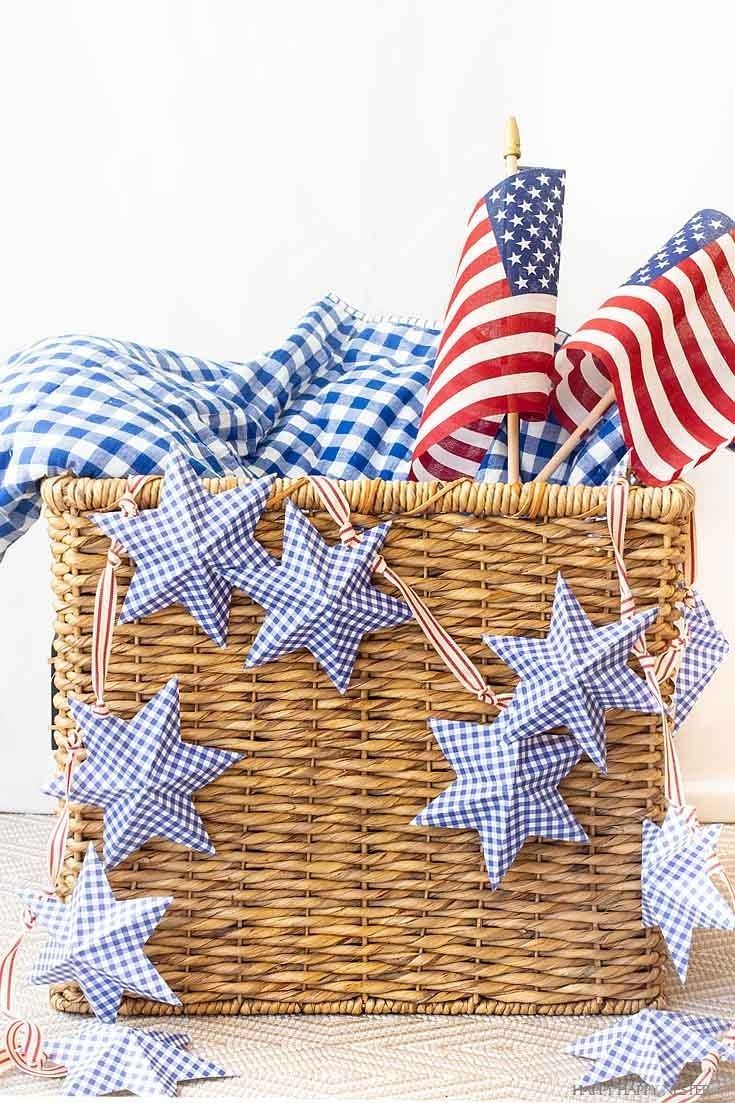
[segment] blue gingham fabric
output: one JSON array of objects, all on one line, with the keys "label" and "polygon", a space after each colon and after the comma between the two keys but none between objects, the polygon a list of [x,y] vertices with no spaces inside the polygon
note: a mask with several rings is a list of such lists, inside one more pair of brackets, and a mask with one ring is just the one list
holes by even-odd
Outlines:
[{"label": "blue gingham fabric", "polygon": [[[567,459],[563,461],[549,479],[550,483],[605,485],[627,471],[629,450],[623,435],[617,406],[613,405]],[[519,433],[520,469],[522,480],[528,482],[535,478],[547,462],[571,435],[551,417],[545,421],[520,421]],[[477,480],[481,482],[504,482],[507,477],[507,445],[506,422],[503,421],[478,471]]]},{"label": "blue gingham fabric", "polygon": [[525,739],[510,744],[499,738],[491,726],[468,722],[431,719],[430,725],[442,752],[456,773],[456,779],[412,820],[414,826],[473,829],[479,833],[490,884],[493,889],[497,888],[528,836],[536,836],[554,840],[587,842],[587,836],[556,788],[581,757],[575,741],[567,736],[547,735],[542,739]]},{"label": "blue gingham fabric", "polygon": [[135,1029],[119,1024],[92,1023],[83,1027],[74,1034],[60,1039],[50,1039],[44,1046],[44,1052],[50,1061],[65,1065],[69,1071],[63,1082],[63,1094],[69,1096],[97,1096],[113,1093],[129,1092],[135,1095],[153,1097],[178,1095],[178,1082],[227,1077],[227,1071],[212,1062],[201,1058],[190,1051],[190,1036],[180,1033]]},{"label": "blue gingham fabric", "polygon": [[38,483],[46,475],[71,471],[79,475],[124,477],[130,473],[160,473],[171,443],[190,456],[198,475],[244,474],[253,477],[318,473],[341,479],[406,477],[439,332],[416,318],[367,315],[330,294],[315,304],[278,348],[245,362],[213,361],[122,341],[74,335],[44,340],[13,356],[0,373],[0,552],[32,523],[39,513]]},{"label": "blue gingham fabric", "polygon": [[[267,412],[268,428],[249,454],[247,473],[252,476],[320,474],[343,479],[375,478],[390,479],[406,478],[439,336],[439,327],[416,317],[392,315],[368,315],[330,294],[316,304],[307,314],[285,346],[263,358],[261,373],[267,380],[274,371],[290,393],[282,395],[276,417]],[[294,372],[309,379],[296,393],[293,384]]]},{"label": "blue gingham fabric", "polygon": [[254,667],[303,648],[308,649],[341,693],[347,690],[362,637],[368,632],[405,623],[413,614],[405,603],[381,592],[372,585],[373,564],[386,538],[390,524],[379,524],[363,531],[360,545],[328,544],[304,514],[292,502],[286,501],[282,557],[255,575],[247,564],[222,572],[234,586],[244,588],[266,611],[266,616],[247,656],[246,667]]},{"label": "blue gingham fabric", "polygon": [[571,1043],[565,1050],[570,1054],[592,1060],[594,1064],[577,1083],[580,1088],[624,1076],[635,1075],[660,1092],[672,1090],[685,1065],[702,1059],[707,1053],[715,1051],[722,1060],[735,1060],[735,1049],[719,1039],[732,1024],[720,1018],[645,1008],[636,1014],[623,1018],[602,1030]]},{"label": "blue gingham fabric", "polygon": [[121,901],[115,899],[101,863],[91,842],[70,900],[66,904],[56,897],[44,897],[30,890],[21,891],[20,897],[51,937],[41,950],[31,974],[31,983],[44,984],[73,981],[79,985],[95,1016],[103,1022],[115,1021],[124,991],[148,999],[178,1006],[180,1001],[155,968],[142,949],[172,902],[174,897],[142,897]]},{"label": "blue gingham fabric", "polygon": [[274,561],[254,538],[254,530],[265,508],[272,482],[268,477],[214,496],[204,489],[193,465],[175,449],[165,461],[165,474],[158,508],[127,517],[121,511],[91,514],[91,520],[109,537],[118,541],[135,562],[136,569],[120,614],[120,623],[133,621],[176,603],[184,606],[204,631],[220,646],[225,646],[230,610],[231,588],[220,568],[235,562],[243,564],[243,589],[246,571],[257,572]]},{"label": "blue gingham fabric", "polygon": [[[112,869],[151,838],[164,838],[198,852],[213,854],[215,850],[192,800],[193,793],[211,782],[242,757],[239,753],[183,742],[180,730],[180,702],[178,680],[173,676],[167,684],[148,701],[131,720],[127,722],[112,714],[97,715],[90,706],[77,701],[70,701],[71,713],[87,749],[87,757],[74,771],[70,791],[71,800],[103,809],[103,849],[105,866]],[[64,778],[55,778],[44,791],[56,797],[64,796]]]},{"label": "blue gingham fabric", "polygon": [[[245,362],[207,360],[125,341],[75,335],[45,339],[14,355],[0,371],[0,555],[39,515],[39,483],[46,476],[70,471],[82,477],[160,473],[171,443],[190,456],[198,475],[244,474],[251,477],[320,474],[335,478],[406,479],[438,342],[439,328],[417,318],[367,315],[331,294],[316,302],[278,348]],[[620,456],[620,441],[613,411],[553,477],[553,481],[603,482]],[[566,434],[552,423],[522,423],[522,473],[529,479]],[[501,428],[478,478],[505,478],[505,439]]]},{"label": "blue gingham fabric", "polygon": [[83,1027],[74,1034],[45,1042],[44,1049],[48,1060],[64,1065],[69,1070],[63,1085],[63,1094],[70,1096],[97,1096],[112,1093],[128,1092],[140,1096],[177,1096],[179,1082],[200,1079],[222,1078],[227,1076],[226,1071],[212,1062],[201,1058],[190,1051],[190,1036],[180,1033],[134,1029],[121,1024],[92,1023]]},{"label": "blue gingham fabric", "polygon": [[710,611],[700,594],[695,590],[692,603],[685,607],[684,614],[687,630],[687,640],[676,677],[673,702],[675,721],[675,730],[679,729],[715,672],[730,651],[730,643],[718,627]]},{"label": "blue gingham fabric", "polygon": [[709,873],[709,863],[715,852],[722,824],[715,824],[692,829],[687,822],[685,813],[671,804],[661,827],[649,820],[643,820],[642,837],[642,922],[645,927],[660,927],[681,983],[685,985],[693,933],[696,928],[714,929],[730,931],[735,930],[735,913],[715,886]]},{"label": "blue gingham fabric", "polygon": [[656,619],[659,610],[652,609],[601,627],[594,627],[560,573],[557,578],[549,628],[546,638],[485,636],[484,642],[518,674],[521,680],[508,707],[500,713],[492,727],[499,738],[514,740],[526,736],[540,735],[557,726],[565,725],[579,745],[604,774],[606,767],[605,709],[618,708],[641,712],[657,712],[657,699],[645,682],[626,665],[633,643]]}]

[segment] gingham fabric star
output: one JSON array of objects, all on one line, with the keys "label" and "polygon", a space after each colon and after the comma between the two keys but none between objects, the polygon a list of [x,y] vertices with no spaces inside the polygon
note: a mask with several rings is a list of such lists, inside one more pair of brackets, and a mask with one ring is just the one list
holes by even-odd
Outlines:
[{"label": "gingham fabric star", "polygon": [[667,1091],[673,1088],[681,1071],[687,1063],[700,1060],[706,1053],[716,1050],[723,1060],[735,1060],[735,1049],[717,1040],[732,1024],[718,1018],[649,1009],[645,1009],[634,1015],[628,1016],[601,1031],[575,1041],[566,1048],[567,1053],[594,1060],[594,1064],[578,1082],[577,1087],[585,1087],[622,1076],[636,1075],[659,1091]]},{"label": "gingham fabric star", "polygon": [[91,519],[105,534],[118,541],[135,562],[135,572],[120,613],[120,624],[133,621],[174,604],[181,604],[188,610],[205,633],[221,646],[225,645],[230,606],[231,588],[221,570],[236,560],[240,566],[240,587],[246,590],[249,572],[256,573],[275,561],[255,539],[253,533],[267,502],[272,480],[267,478],[215,495],[205,490],[194,470],[180,452],[172,452],[167,461],[159,506],[129,518],[119,512],[91,514]]},{"label": "gingham fabric star", "polygon": [[715,824],[692,829],[686,819],[686,812],[671,805],[661,827],[647,819],[643,821],[642,844],[642,922],[645,927],[659,927],[665,939],[669,953],[682,984],[686,981],[692,937],[695,928],[735,931],[735,914],[715,886],[710,876],[711,866],[722,824]]},{"label": "gingham fabric star", "polygon": [[270,571],[260,571],[254,579],[238,569],[224,572],[234,585],[245,589],[268,612],[247,656],[246,667],[254,667],[303,648],[309,650],[341,693],[347,690],[362,638],[368,632],[405,623],[413,615],[406,604],[377,590],[371,583],[373,564],[387,536],[389,523],[379,524],[363,531],[360,545],[328,544],[302,512],[288,500],[286,504],[282,558]]},{"label": "gingham fabric star", "polygon": [[115,1092],[130,1092],[139,1096],[177,1096],[179,1081],[226,1077],[225,1070],[213,1063],[198,1057],[190,1051],[189,1035],[136,1029],[119,1024],[91,1023],[70,1036],[47,1042],[43,1048],[49,1060],[66,1066],[68,1070],[63,1086],[63,1094],[71,1096],[83,1095],[97,1096]]},{"label": "gingham fabric star", "polygon": [[675,731],[679,728],[689,714],[700,695],[730,650],[730,643],[718,627],[700,594],[695,591],[693,603],[685,607],[684,615],[687,631],[687,637],[675,683],[674,699]]},{"label": "gingham fabric star", "polygon": [[30,977],[32,984],[42,984],[76,981],[97,1018],[104,1022],[114,1021],[124,992],[155,1001],[177,1005],[180,1001],[141,949],[172,902],[172,897],[143,897],[122,901],[116,901],[94,847],[90,842],[71,900],[66,904],[57,898],[42,897],[27,889],[18,895],[52,937],[41,950]]},{"label": "gingham fabric star", "polygon": [[[192,800],[192,794],[218,777],[243,756],[238,753],[182,741],[180,730],[180,706],[178,680],[175,676],[127,722],[112,714],[96,715],[91,707],[76,701],[70,702],[70,709],[87,749],[87,757],[73,774],[70,795],[72,801],[104,808],[103,840],[104,860],[107,868],[116,866],[151,838],[164,838],[196,851],[213,854],[215,850]],[[64,794],[64,778],[58,777],[44,789],[48,793],[61,798]]]},{"label": "gingham fabric star", "polygon": [[582,756],[573,739],[565,735],[549,735],[541,739],[507,742],[496,735],[492,726],[465,722],[433,719],[429,722],[441,749],[457,776],[447,789],[429,803],[412,821],[414,825],[472,829],[479,832],[491,887],[496,889],[528,836],[536,836],[554,840],[587,842],[587,836],[557,790],[557,785]]},{"label": "gingham fabric star", "polygon": [[602,773],[606,773],[605,709],[618,708],[641,712],[657,712],[657,699],[646,683],[626,665],[633,642],[658,617],[656,608],[596,629],[592,623],[559,572],[557,579],[550,624],[546,638],[484,636],[486,644],[521,677],[510,705],[496,718],[494,729],[497,735],[510,740],[543,733],[563,724]]}]

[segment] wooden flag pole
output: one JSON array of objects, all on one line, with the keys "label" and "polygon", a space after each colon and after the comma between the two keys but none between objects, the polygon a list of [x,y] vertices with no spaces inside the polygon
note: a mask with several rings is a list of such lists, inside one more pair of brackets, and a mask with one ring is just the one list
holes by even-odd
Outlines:
[{"label": "wooden flag pole", "polygon": [[615,399],[615,389],[611,386],[608,390],[567,439],[550,459],[536,477],[535,481],[544,482],[572,452],[586,435],[599,421]]},{"label": "wooden flag pole", "polygon": [[[512,484],[520,482],[520,463],[519,414],[509,412],[506,419],[508,483]],[[515,116],[511,116],[507,120],[505,130],[504,157],[507,175],[512,175],[517,172],[521,149],[519,129]]]}]

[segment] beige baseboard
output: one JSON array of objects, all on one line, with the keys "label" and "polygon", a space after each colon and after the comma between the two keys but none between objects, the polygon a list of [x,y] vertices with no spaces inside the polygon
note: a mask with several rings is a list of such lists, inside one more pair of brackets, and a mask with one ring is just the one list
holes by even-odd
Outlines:
[{"label": "beige baseboard", "polygon": [[685,780],[687,801],[696,808],[698,817],[701,822],[735,823],[735,778],[718,781]]}]

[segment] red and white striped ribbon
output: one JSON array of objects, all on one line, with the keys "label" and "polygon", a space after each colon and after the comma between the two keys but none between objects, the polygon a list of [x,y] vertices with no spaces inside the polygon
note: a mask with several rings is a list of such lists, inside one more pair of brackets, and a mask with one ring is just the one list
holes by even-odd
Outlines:
[{"label": "red and white striped ribbon", "polygon": [[13,1066],[37,1077],[52,1079],[66,1076],[68,1071],[65,1066],[49,1062],[43,1051],[43,1038],[37,1025],[27,1020],[12,1019],[5,1031],[4,1043],[0,1048],[0,1073]]},{"label": "red and white striped ribbon", "polygon": [[[63,1065],[49,1063],[44,1055],[42,1033],[34,1022],[16,1017],[12,1010],[13,985],[17,955],[26,935],[35,925],[37,917],[31,909],[24,909],[23,929],[0,960],[0,1019],[7,1021],[4,1043],[0,1048],[0,1073],[13,1065],[25,1072],[44,1078],[57,1078],[68,1074]],[[116,571],[120,564],[121,545],[112,541],[96,591],[92,631],[92,684],[95,700],[94,710],[102,714],[106,713],[105,684],[111,649],[117,602]],[[67,758],[63,773],[64,795],[47,847],[47,885],[39,895],[53,898],[65,856],[69,825],[69,802],[72,780],[82,746],[81,732],[73,731],[67,739]],[[119,506],[127,516],[134,516],[138,511],[136,497],[149,476],[129,477]]]},{"label": "red and white striped ribbon", "polygon": [[[104,714],[107,710],[104,699],[104,690],[112,643],[117,603],[117,586],[116,573],[121,561],[122,545],[117,541],[112,541],[107,553],[107,560],[97,585],[94,605],[91,673],[92,687],[95,699],[94,710]],[[148,475],[128,476],[126,490],[118,504],[123,513],[128,517],[138,515],[136,496],[148,479]]]},{"label": "red and white striped ribbon", "polygon": [[11,1010],[16,961],[18,953],[26,935],[35,926],[36,916],[28,909],[23,910],[23,929],[0,961],[0,1019],[7,1023],[3,1040],[0,1046],[0,1072],[14,1066],[27,1073],[46,1078],[55,1078],[66,1075],[67,1069],[63,1066],[48,1063],[44,1055],[42,1034],[37,1025],[30,1021],[17,1018]]},{"label": "red and white striped ribbon", "polygon": [[[701,1071],[692,1083],[687,1087],[660,1097],[658,1103],[693,1103],[701,1098],[710,1086],[719,1067],[721,1059],[717,1051],[710,1051],[701,1059]],[[735,1023],[720,1040],[731,1046],[735,1046]]]},{"label": "red and white striped ribbon", "polygon": [[[665,798],[684,812],[693,832],[700,826],[694,808],[686,803],[683,779],[670,716],[661,693],[660,683],[675,676],[687,639],[688,629],[683,615],[677,623],[678,636],[661,655],[654,658],[649,654],[644,634],[635,641],[632,651],[639,661],[647,682],[657,698],[661,714],[664,740]],[[619,581],[621,598],[621,620],[635,614],[635,603],[629,582],[623,554],[627,517],[629,485],[626,479],[619,479],[610,487],[607,504],[607,519]],[[716,852],[708,859],[707,874],[721,876],[735,908],[735,890]],[[694,583],[695,543],[693,519],[689,529],[690,551],[686,581],[689,587]]]},{"label": "red and white striped ribbon", "polygon": [[[382,556],[377,556],[372,568],[398,589],[413,613],[426,638],[462,687],[483,703],[504,708],[512,698],[512,693],[497,694],[484,680],[479,670],[436,619],[422,599],[387,564]],[[334,482],[323,476],[311,476],[308,480],[337,526],[340,540],[349,546],[360,544],[361,536],[352,525],[349,503],[341,490]]]},{"label": "red and white striped ribbon", "polygon": [[[682,775],[668,711],[661,692],[661,683],[674,675],[685,645],[685,633],[681,624],[679,638],[673,641],[664,653],[656,657],[650,655],[644,633],[633,643],[632,652],[639,662],[645,678],[657,700],[662,720],[664,743],[664,760],[665,794],[667,800],[679,807],[686,805]],[[615,481],[609,489],[607,501],[607,521],[620,588],[620,613],[623,620],[635,615],[635,602],[629,580],[624,558],[624,550],[629,492],[630,488],[627,480],[622,478]]]},{"label": "red and white striped ribbon", "polygon": [[[686,621],[682,618],[678,625],[679,636],[663,654],[654,659],[648,652],[645,636],[638,638],[632,652],[638,657],[647,680],[660,702],[664,736],[666,792],[667,800],[681,808],[691,829],[695,831],[699,826],[695,810],[691,805],[686,805],[679,761],[668,715],[660,690],[660,683],[674,676],[686,644],[687,632]],[[619,480],[611,487],[608,498],[607,517],[620,586],[621,602],[621,620],[635,613],[635,604],[629,583],[623,555],[628,505],[629,485],[626,480]],[[702,1059],[700,1073],[689,1087],[662,1096],[658,1103],[695,1103],[709,1087],[719,1067],[720,1059],[716,1051],[712,1051]],[[694,581],[696,565],[696,537],[693,517],[690,521],[686,584],[690,587]],[[705,866],[708,875],[721,874],[735,903],[733,888],[716,853],[712,852]],[[735,1025],[723,1039],[735,1045]]]}]

